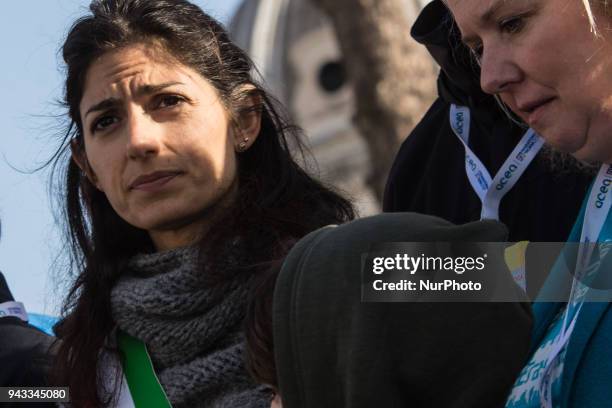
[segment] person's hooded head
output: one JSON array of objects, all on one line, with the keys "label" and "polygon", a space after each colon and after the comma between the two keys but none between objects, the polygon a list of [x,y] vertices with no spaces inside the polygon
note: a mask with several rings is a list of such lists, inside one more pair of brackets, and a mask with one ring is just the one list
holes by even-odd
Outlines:
[{"label": "person's hooded head", "polygon": [[[285,260],[279,273],[270,275],[254,294],[247,317],[247,361],[256,380],[269,385],[281,396],[283,408],[315,407],[324,406],[362,408],[374,406],[403,407],[443,406],[448,407],[497,406],[504,401],[527,356],[531,323],[530,306],[519,303],[435,303],[393,302],[371,303],[362,301],[362,255],[368,253],[373,245],[392,242],[492,242],[506,240],[507,231],[503,224],[493,221],[483,221],[457,226],[438,218],[414,213],[388,213],[313,232],[296,244]],[[511,290],[516,287],[505,266],[496,269],[498,281]],[[501,258],[489,253],[489,259],[496,266]]]}]

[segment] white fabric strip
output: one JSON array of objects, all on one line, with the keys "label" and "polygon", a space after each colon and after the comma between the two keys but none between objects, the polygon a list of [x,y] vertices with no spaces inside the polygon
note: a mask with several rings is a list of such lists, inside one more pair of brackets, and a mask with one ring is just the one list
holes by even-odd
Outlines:
[{"label": "white fabric strip", "polygon": [[[600,169],[591,190],[585,211],[581,233],[577,259],[569,300],[564,313],[561,334],[554,343],[553,348],[546,361],[545,370],[540,386],[540,402],[542,407],[552,408],[552,373],[558,356],[569,340],[574,328],[584,301],[583,297],[586,291],[580,286],[584,286],[581,282],[590,264],[592,252],[604,226],[612,204],[612,198],[610,194],[612,183],[612,165],[605,164]],[[575,311],[571,320],[568,322],[571,309]]]},{"label": "white fabric strip", "polygon": [[5,317],[10,317],[8,316],[16,317],[20,319],[26,323],[29,319],[26,310],[23,304],[24,303],[12,301],[7,301],[9,302],[0,303],[0,318]]},{"label": "white fabric strip", "polygon": [[469,146],[470,122],[470,112],[469,108],[452,104],[450,110],[450,123],[454,133],[464,145],[466,162],[465,166],[467,175],[471,185],[482,203],[481,219],[492,219],[499,220],[499,208],[502,198],[510,191],[529,165],[543,145],[543,139],[530,128],[524,135],[499,170],[495,177],[491,178],[490,173]]}]

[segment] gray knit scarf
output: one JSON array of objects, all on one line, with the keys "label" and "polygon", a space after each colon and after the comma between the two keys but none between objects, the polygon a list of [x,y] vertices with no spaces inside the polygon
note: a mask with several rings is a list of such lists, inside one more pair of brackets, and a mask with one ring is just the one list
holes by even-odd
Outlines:
[{"label": "gray knit scarf", "polygon": [[[241,277],[215,287],[207,287],[202,284],[202,274],[207,272],[198,270],[197,250],[191,247],[154,254],[139,255],[131,259],[111,294],[112,316],[120,329],[145,343],[153,361],[157,375],[173,407],[229,407],[234,408],[269,407],[271,397],[265,387],[257,386],[250,378],[244,366],[244,337],[242,330],[249,280]],[[228,259],[225,268],[236,268],[236,258]]]}]

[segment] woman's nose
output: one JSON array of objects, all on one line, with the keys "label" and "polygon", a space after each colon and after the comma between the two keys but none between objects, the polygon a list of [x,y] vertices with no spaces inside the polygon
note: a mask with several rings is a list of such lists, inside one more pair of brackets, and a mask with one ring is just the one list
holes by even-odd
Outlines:
[{"label": "woman's nose", "polygon": [[521,81],[522,75],[520,69],[507,52],[491,49],[484,52],[480,61],[481,73],[480,80],[483,91],[490,94],[498,94],[509,91],[513,85]]},{"label": "woman's nose", "polygon": [[127,154],[130,159],[144,159],[148,157],[153,156],[159,153],[161,142],[161,126],[144,113],[130,113],[127,120],[126,130],[127,134]]}]

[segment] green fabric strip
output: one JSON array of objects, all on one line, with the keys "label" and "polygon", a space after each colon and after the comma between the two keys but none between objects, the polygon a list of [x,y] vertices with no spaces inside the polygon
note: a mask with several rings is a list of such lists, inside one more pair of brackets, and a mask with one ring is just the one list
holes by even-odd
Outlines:
[{"label": "green fabric strip", "polygon": [[171,408],[171,405],[155,374],[152,362],[143,342],[119,330],[117,334],[118,345],[124,356],[123,365],[123,370],[136,408]]}]

